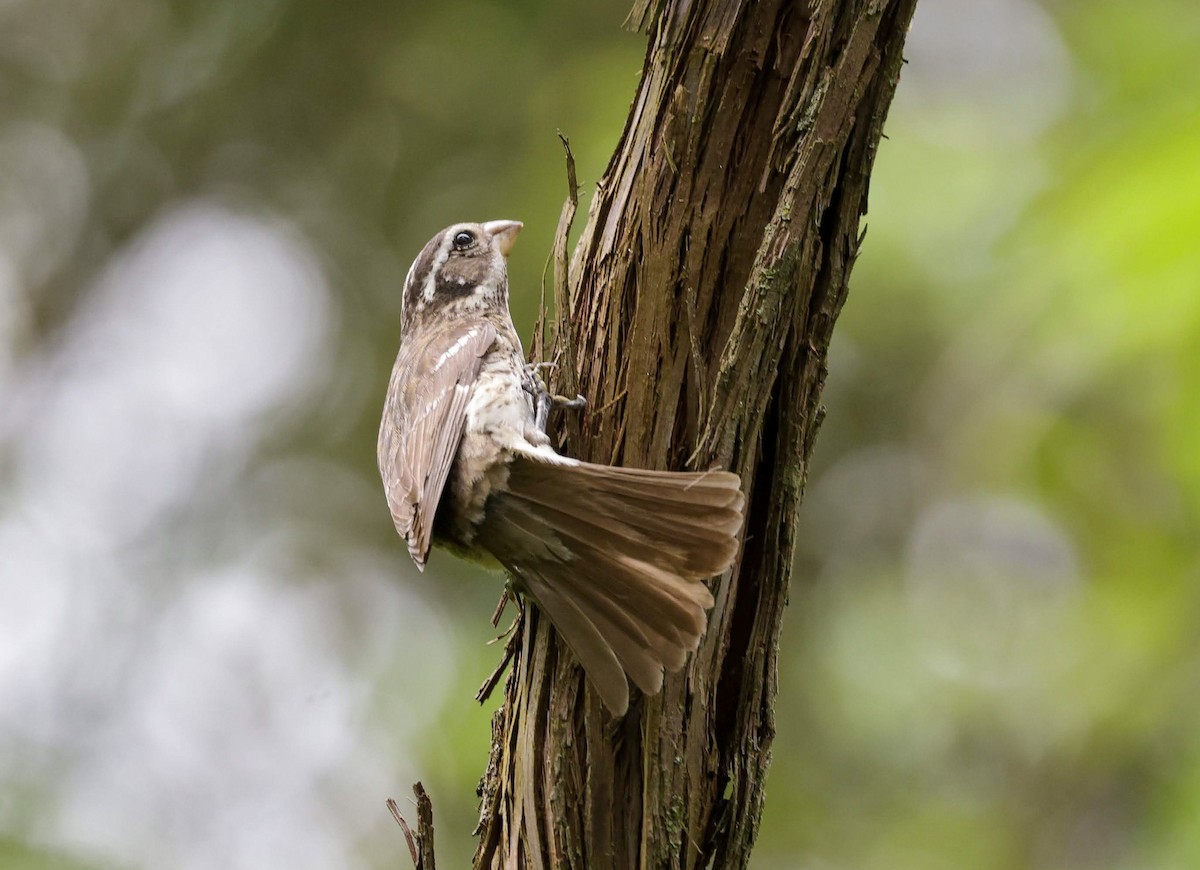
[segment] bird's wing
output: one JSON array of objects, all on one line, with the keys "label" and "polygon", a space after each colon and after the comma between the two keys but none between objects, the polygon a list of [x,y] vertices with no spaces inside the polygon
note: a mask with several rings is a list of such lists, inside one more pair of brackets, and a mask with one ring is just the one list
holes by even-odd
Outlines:
[{"label": "bird's wing", "polygon": [[430,547],[435,513],[464,430],[466,410],[484,357],[496,337],[493,325],[478,321],[417,335],[402,343],[391,377],[378,443],[378,460],[391,513],[398,532],[406,538],[412,559],[423,570]]}]

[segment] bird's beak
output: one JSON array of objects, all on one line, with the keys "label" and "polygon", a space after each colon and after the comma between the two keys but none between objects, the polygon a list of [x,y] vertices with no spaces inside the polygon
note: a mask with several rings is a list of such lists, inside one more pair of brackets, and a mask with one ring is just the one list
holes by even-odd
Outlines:
[{"label": "bird's beak", "polygon": [[523,222],[509,220],[497,220],[484,223],[483,228],[488,234],[502,254],[507,257],[513,246],[517,235],[523,227]]}]

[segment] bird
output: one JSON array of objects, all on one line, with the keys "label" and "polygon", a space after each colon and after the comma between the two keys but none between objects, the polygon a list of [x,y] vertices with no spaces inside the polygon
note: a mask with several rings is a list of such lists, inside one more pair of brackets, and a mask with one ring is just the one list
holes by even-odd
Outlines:
[{"label": "bird", "polygon": [[378,440],[378,462],[391,517],[417,568],[424,571],[432,545],[510,574],[512,588],[544,612],[572,652],[606,708],[617,718],[629,710],[630,681],[646,696],[661,691],[665,671],[679,671],[702,638],[714,599],[706,581],[730,568],[738,552],[745,503],[739,476],[723,470],[687,472],[636,469],[589,463],[556,452],[545,430],[548,410],[557,403],[526,358],[510,313],[507,259],[523,224],[512,219],[447,226],[425,245],[406,274],[401,307],[401,342],[387,390]]}]

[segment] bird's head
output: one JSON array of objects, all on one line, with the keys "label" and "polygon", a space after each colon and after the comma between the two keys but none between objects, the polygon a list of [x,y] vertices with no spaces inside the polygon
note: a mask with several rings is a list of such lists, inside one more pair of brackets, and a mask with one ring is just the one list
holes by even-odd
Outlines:
[{"label": "bird's head", "polygon": [[403,322],[405,326],[436,312],[451,316],[500,308],[507,311],[508,287],[506,258],[524,224],[510,220],[496,220],[483,223],[459,223],[442,230],[426,244],[410,268],[405,283],[403,301]]}]

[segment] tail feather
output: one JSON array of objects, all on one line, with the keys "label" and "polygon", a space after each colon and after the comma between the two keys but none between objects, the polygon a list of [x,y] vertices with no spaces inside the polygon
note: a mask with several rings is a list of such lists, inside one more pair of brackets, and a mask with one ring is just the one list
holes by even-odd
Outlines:
[{"label": "tail feather", "polygon": [[[604,651],[598,655],[595,649],[587,649],[581,654],[576,648],[574,637],[560,630],[568,640],[588,675],[601,691],[602,699],[613,711],[623,713],[628,705],[626,674],[643,692],[651,694],[661,690],[664,665],[654,653],[655,646],[643,631],[643,625],[632,618],[613,602],[599,597],[578,597],[575,590],[560,591],[558,578],[549,578],[535,571],[527,573],[531,593],[557,626],[559,622],[558,611],[565,603],[575,608],[587,621]],[[610,653],[617,661],[616,673],[606,658]],[[548,588],[554,590],[549,599],[543,599]],[[678,666],[682,666],[685,654],[680,654]],[[614,692],[611,687],[619,684],[621,692]],[[600,679],[592,676],[595,671],[600,671]]]},{"label": "tail feather", "polygon": [[573,554],[572,561],[554,574],[560,586],[576,600],[592,609],[604,609],[611,606],[642,624],[641,633],[659,644],[693,649],[706,626],[704,611],[713,604],[712,594],[702,583],[684,580],[646,563],[597,549],[579,539],[569,539],[567,544]]},{"label": "tail feather", "polygon": [[[654,620],[654,634],[677,644],[689,644],[702,633],[705,625],[704,610],[712,606],[711,592],[701,583],[690,581],[614,550],[600,548],[551,524],[519,503],[510,500],[496,508],[491,518],[510,543],[526,546],[523,557],[515,562],[514,573],[523,574],[534,566],[549,566],[549,574],[557,580],[561,591],[571,592],[573,598],[585,602],[598,595],[633,613]],[[515,547],[505,552],[521,552]]]},{"label": "tail feather", "polygon": [[573,529],[586,540],[595,538],[599,529],[609,533],[628,555],[660,566],[683,577],[708,577],[721,572],[731,563],[737,551],[737,534],[741,528],[743,500],[738,477],[727,472],[680,473],[619,468],[581,463],[572,467],[518,459],[513,465],[508,482],[509,491],[524,502],[540,506],[539,515],[567,533]]},{"label": "tail feather", "polygon": [[[612,647],[590,618],[567,596],[560,593],[552,582],[547,582],[535,571],[520,575],[529,585],[529,591],[544,609],[560,633],[569,640],[571,648],[580,661],[605,705],[616,715],[622,715],[628,708],[628,686],[624,670]],[[508,566],[515,572],[516,566]]]},{"label": "tail feather", "polygon": [[[590,611],[612,605],[648,623],[642,633],[661,643],[693,648],[704,629],[704,610],[713,606],[713,595],[703,583],[688,581],[654,566],[625,556],[619,552],[600,550],[589,542],[561,532],[518,503],[510,502],[492,514],[493,526],[510,541],[534,541],[538,550],[529,549],[509,568],[521,576],[536,568],[558,582],[558,587]],[[551,546],[543,545],[550,538]]]},{"label": "tail feather", "polygon": [[491,501],[477,541],[506,565],[554,623],[575,653],[607,707],[619,716],[629,704],[626,675],[647,695],[661,690],[664,668],[677,671],[698,646],[714,599],[703,580],[727,569],[736,555],[744,501],[737,476],[724,472],[683,473],[639,470],[584,464],[566,465],[520,456],[513,460],[505,492]]}]

